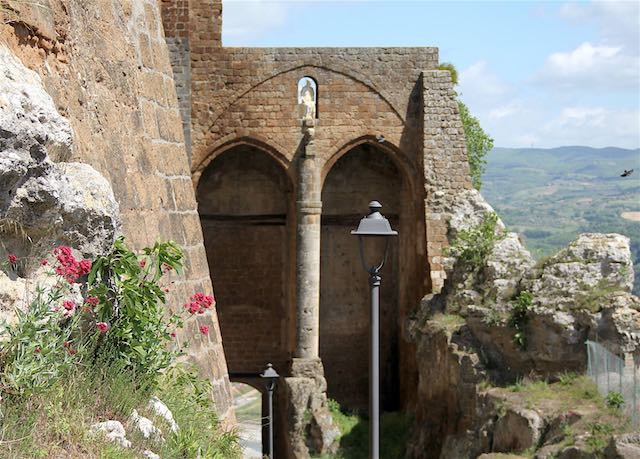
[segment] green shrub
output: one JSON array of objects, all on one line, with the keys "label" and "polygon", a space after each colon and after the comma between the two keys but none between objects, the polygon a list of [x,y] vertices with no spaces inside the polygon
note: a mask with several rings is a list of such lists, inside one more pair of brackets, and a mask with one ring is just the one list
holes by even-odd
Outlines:
[{"label": "green shrub", "polygon": [[623,395],[621,393],[614,391],[610,391],[605,398],[605,404],[609,407],[615,409],[620,409],[624,406],[625,402]]},{"label": "green shrub", "polygon": [[[182,251],[174,242],[156,243],[139,257],[119,239],[109,254],[94,261],[75,259],[69,246],[54,249],[57,264],[49,271],[56,285],[48,288],[38,288],[36,296],[25,311],[18,310],[15,323],[4,325],[0,335],[5,341],[0,352],[0,390],[3,402],[0,417],[0,440],[3,444],[3,457],[136,458],[147,448],[169,458],[235,459],[240,457],[236,432],[222,432],[213,403],[211,382],[197,376],[196,372],[175,363],[178,350],[171,342],[173,332],[184,323],[178,313],[167,317],[165,305],[166,299],[160,280],[169,271],[180,271],[182,264]],[[89,426],[98,421],[115,418],[126,424],[133,409],[153,418],[147,407],[148,400],[155,394],[169,406],[181,428],[175,434],[165,425],[166,444],[160,445],[129,430],[134,447],[130,450],[123,450],[89,435]],[[212,296],[197,292],[185,305],[186,314],[203,313],[215,304]],[[19,260],[8,256],[9,269],[14,270]],[[208,333],[208,327],[200,326],[200,333]]]},{"label": "green shrub", "polygon": [[165,293],[159,283],[164,273],[173,270],[179,272],[182,266],[183,251],[173,242],[156,243],[153,247],[144,249],[144,256],[139,259],[137,255],[127,247],[122,238],[116,241],[110,254],[96,259],[88,278],[89,294],[99,298],[99,303],[95,309],[96,322],[108,324],[109,330],[104,336],[98,352],[103,358],[122,361],[128,369],[153,377],[169,366],[176,354],[176,349],[170,348],[172,330],[183,323],[178,315],[171,316],[169,320],[165,320]]},{"label": "green shrub", "polygon": [[2,334],[7,341],[3,343],[0,360],[2,391],[12,394],[27,396],[46,390],[67,371],[82,359],[90,342],[88,338],[83,336],[81,325],[84,319],[81,314],[75,314],[64,317],[67,312],[61,304],[69,304],[70,290],[69,285],[62,285],[46,291],[38,287],[35,298],[25,311],[16,308],[16,322],[12,324],[3,324]]},{"label": "green shrub", "polygon": [[516,345],[522,350],[526,349],[527,344],[526,331],[526,325],[528,321],[528,312],[533,301],[533,295],[527,291],[522,291],[515,299],[513,306],[511,317],[508,324],[515,329],[513,340]]},{"label": "green shrub", "polygon": [[446,249],[446,254],[457,258],[466,266],[474,270],[479,270],[484,264],[487,257],[491,252],[496,242],[500,240],[505,236],[501,233],[497,235],[497,227],[498,217],[496,213],[492,212],[486,214],[481,222],[477,225],[467,229],[459,231],[457,237],[451,246]]}]

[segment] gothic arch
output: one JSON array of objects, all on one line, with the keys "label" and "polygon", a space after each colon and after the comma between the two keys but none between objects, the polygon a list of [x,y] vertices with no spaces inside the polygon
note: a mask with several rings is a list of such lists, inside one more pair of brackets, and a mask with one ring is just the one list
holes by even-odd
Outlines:
[{"label": "gothic arch", "polygon": [[230,373],[257,373],[270,361],[278,368],[284,368],[289,357],[291,320],[290,314],[293,298],[291,284],[294,276],[292,247],[294,216],[293,184],[286,169],[272,149],[255,139],[241,138],[225,143],[209,155],[207,164],[202,166],[196,189],[196,195],[207,257],[218,300],[217,310],[224,348]]},{"label": "gothic arch", "polygon": [[375,147],[386,154],[393,162],[395,166],[399,169],[407,183],[411,194],[415,193],[418,175],[415,167],[409,159],[400,148],[388,140],[380,143],[374,134],[364,134],[363,135],[354,137],[348,140],[343,140],[336,143],[331,149],[334,153],[327,160],[324,164],[321,171],[321,182],[324,183],[329,173],[337,161],[355,148],[361,145],[367,144]]},{"label": "gothic arch", "polygon": [[284,149],[257,135],[245,136],[247,135],[230,135],[216,141],[208,150],[210,152],[197,164],[192,167],[192,178],[195,190],[197,189],[200,179],[204,170],[219,156],[226,152],[231,150],[236,147],[243,145],[254,147],[269,156],[279,164],[287,175],[290,182],[294,182],[290,166],[291,164],[288,158],[280,152]]}]

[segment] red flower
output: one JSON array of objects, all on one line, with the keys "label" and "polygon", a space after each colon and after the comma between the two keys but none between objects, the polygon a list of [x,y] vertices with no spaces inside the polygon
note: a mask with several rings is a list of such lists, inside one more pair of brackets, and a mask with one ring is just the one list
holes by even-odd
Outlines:
[{"label": "red flower", "polygon": [[78,262],[73,255],[70,248],[66,246],[59,246],[54,251],[54,253],[58,262],[58,265],[55,269],[56,273],[64,278],[70,283],[74,283],[78,278],[90,273],[92,262],[85,259]]},{"label": "red flower", "polygon": [[36,353],[40,353],[41,352],[41,348],[40,346],[36,346],[35,351]]},{"label": "red flower", "polygon": [[173,269],[172,266],[166,263],[163,263],[162,268],[164,273],[171,271]]},{"label": "red flower", "polygon": [[47,266],[48,264],[48,260],[46,259],[42,259],[40,263],[42,267],[43,266]]},{"label": "red flower", "polygon": [[17,261],[17,256],[14,254],[9,254],[8,253],[7,258],[10,264],[15,264]]},{"label": "red flower", "polygon": [[209,327],[206,325],[200,325],[199,330],[201,334],[206,335],[209,333]]},{"label": "red flower", "polygon": [[75,310],[76,306],[76,304],[71,300],[65,300],[63,303],[64,310],[71,311]]},{"label": "red flower", "polygon": [[170,333],[170,336],[173,338],[175,338],[177,335],[175,331],[174,331]]},{"label": "red flower", "polygon": [[170,289],[169,291],[169,288],[164,288],[164,292],[167,293],[169,293]]},{"label": "red flower", "polygon": [[96,326],[100,331],[102,333],[106,333],[110,327],[106,322],[98,322],[97,321]]},{"label": "red flower", "polygon": [[192,314],[198,313],[202,314],[213,305],[214,301],[215,301],[213,295],[206,295],[202,292],[198,292],[190,297],[190,303],[185,304],[184,307],[186,309]]},{"label": "red flower", "polygon": [[65,341],[64,340],[63,347],[68,348],[70,345],[71,344],[67,341]]},{"label": "red flower", "polygon": [[94,307],[98,305],[100,301],[98,297],[94,296],[90,296],[86,298],[85,302],[90,305]]},{"label": "red flower", "polygon": [[146,261],[144,260],[140,260],[139,262],[139,266],[140,268],[144,268],[146,264]]},{"label": "red flower", "polygon": [[72,348],[68,348],[68,352],[70,355],[74,355],[78,352],[76,350]]}]

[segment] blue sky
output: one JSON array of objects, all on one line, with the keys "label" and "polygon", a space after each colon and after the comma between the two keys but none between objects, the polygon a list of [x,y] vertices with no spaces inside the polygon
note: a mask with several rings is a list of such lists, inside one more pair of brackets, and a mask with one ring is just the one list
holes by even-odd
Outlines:
[{"label": "blue sky", "polygon": [[223,45],[228,46],[437,46],[440,50],[440,61],[453,63],[460,72],[459,94],[487,132],[494,137],[496,146],[515,147],[552,147],[564,145],[615,146],[629,148],[640,148],[640,1],[529,2],[519,1],[486,2],[388,1],[263,0],[259,1],[223,0]]}]

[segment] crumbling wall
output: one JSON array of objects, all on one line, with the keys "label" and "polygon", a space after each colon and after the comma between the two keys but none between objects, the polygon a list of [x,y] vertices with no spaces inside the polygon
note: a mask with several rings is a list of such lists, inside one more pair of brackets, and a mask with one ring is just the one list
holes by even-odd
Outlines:
[{"label": "crumbling wall", "polygon": [[[170,305],[178,309],[193,292],[212,290],[188,164],[174,82],[158,6],[154,0],[133,0],[88,2],[77,0],[27,2],[4,0],[0,2],[0,39],[23,64],[37,72],[60,113],[70,121],[74,136],[73,149],[52,152],[52,159],[87,163],[100,172],[110,182],[122,216],[123,232],[130,244],[138,248],[152,244],[158,239],[173,239],[186,251],[186,269],[182,276],[176,276],[170,294]],[[217,406],[222,416],[233,417],[227,372],[216,314],[212,313],[199,319],[211,327],[210,338],[202,338],[195,323],[188,323],[185,329],[191,343],[190,356],[214,383]]]}]

